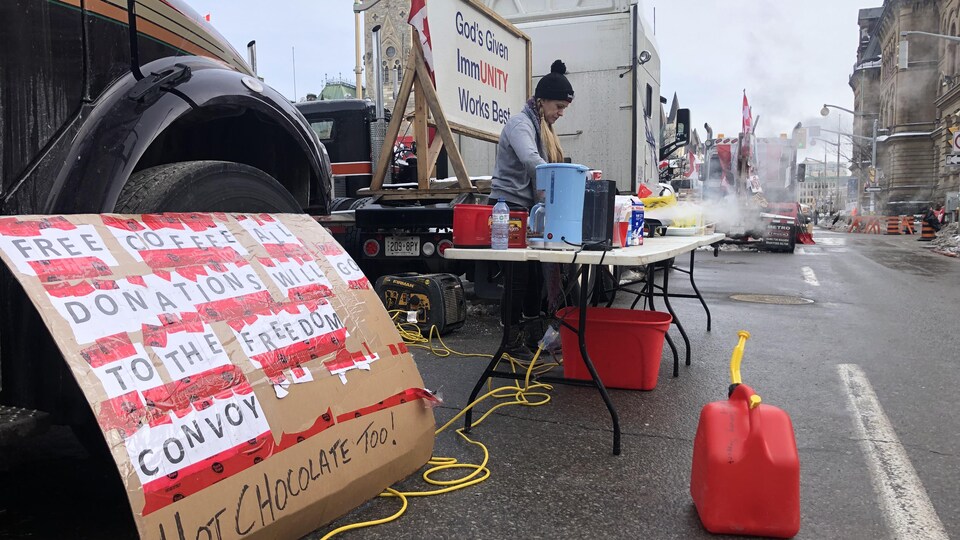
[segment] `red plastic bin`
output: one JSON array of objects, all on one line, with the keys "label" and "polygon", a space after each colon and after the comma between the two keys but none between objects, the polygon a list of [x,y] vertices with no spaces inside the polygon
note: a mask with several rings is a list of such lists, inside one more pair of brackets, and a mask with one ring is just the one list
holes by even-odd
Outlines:
[{"label": "red plastic bin", "polygon": [[[592,307],[587,309],[585,338],[587,350],[601,380],[606,387],[639,390],[651,390],[656,387],[665,335],[672,321],[670,313],[655,311]],[[577,334],[561,324],[561,340],[565,378],[590,380],[591,376],[580,354]],[[579,325],[579,308],[569,307],[558,311],[558,317],[575,328]]]}]

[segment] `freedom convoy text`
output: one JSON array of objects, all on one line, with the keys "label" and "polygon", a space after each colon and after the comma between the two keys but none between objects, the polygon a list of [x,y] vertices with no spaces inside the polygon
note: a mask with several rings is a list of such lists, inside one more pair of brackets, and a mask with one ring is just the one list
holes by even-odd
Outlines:
[{"label": "freedom convoy text", "polygon": [[[354,261],[333,241],[308,245],[270,215],[166,214],[135,218],[103,215],[101,225],[75,224],[63,216],[38,219],[0,218],[0,247],[19,273],[39,282],[42,291],[37,300],[62,319],[60,337],[74,340],[86,373],[93,373],[107,399],[95,405],[102,430],[121,434],[131,464],[144,490],[143,517],[226,479],[337,424],[351,422],[331,443],[275,479],[264,473],[262,483],[241,486],[233,507],[225,506],[210,517],[210,522],[186,526],[179,511],[155,532],[162,538],[219,538],[223,525],[242,536],[274,521],[300,495],[382,447],[396,445],[394,413],[366,416],[408,402],[431,397],[424,390],[410,389],[368,407],[336,416],[328,407],[306,430],[274,436],[266,415],[248,377],[263,378],[274,387],[278,399],[286,396],[290,385],[314,380],[305,363],[317,359],[346,385],[349,370],[366,369],[380,357],[361,342],[362,351],[347,351],[348,328],[331,303],[335,289],[346,291],[371,288]],[[231,230],[249,235],[268,257],[255,257]],[[388,345],[392,355],[408,353],[402,342]],[[124,271],[114,254],[124,254],[140,265],[128,263]],[[148,268],[142,275],[130,275],[129,268]]]}]

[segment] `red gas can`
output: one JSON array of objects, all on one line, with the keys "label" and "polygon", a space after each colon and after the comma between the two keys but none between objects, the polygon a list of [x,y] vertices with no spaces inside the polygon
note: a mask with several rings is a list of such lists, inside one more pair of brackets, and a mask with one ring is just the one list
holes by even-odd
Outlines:
[{"label": "red gas can", "polygon": [[782,409],[760,403],[760,397],[748,386],[740,383],[739,366],[744,343],[750,334],[741,331],[740,340],[731,361],[731,376],[733,389],[728,400],[709,403],[702,409],[695,438],[690,491],[702,523],[710,533],[765,536],[788,538],[798,534],[800,523],[799,459],[791,419]]}]

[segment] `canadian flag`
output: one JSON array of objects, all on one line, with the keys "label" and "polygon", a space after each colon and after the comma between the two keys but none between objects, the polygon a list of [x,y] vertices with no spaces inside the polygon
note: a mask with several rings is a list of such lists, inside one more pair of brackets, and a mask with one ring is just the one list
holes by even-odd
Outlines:
[{"label": "canadian flag", "polygon": [[427,17],[426,0],[411,0],[410,14],[407,22],[414,27],[418,32],[423,51],[424,60],[432,78],[434,74],[431,39]]},{"label": "canadian flag", "polygon": [[749,134],[751,130],[752,126],[752,111],[749,105],[745,91],[745,89],[743,93],[742,112],[742,133]]},{"label": "canadian flag", "polygon": [[689,178],[693,176],[699,169],[699,164],[696,155],[692,153],[688,153],[688,165],[686,173],[683,177]]}]

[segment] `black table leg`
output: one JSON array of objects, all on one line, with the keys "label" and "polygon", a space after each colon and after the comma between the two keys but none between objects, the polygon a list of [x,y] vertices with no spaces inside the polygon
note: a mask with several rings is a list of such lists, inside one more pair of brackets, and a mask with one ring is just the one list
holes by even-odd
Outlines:
[{"label": "black table leg", "polygon": [[[475,401],[487,380],[496,375],[495,368],[503,355],[508,344],[510,327],[510,321],[512,306],[512,280],[515,262],[503,262],[503,301],[501,307],[501,318],[504,322],[502,338],[498,349],[491,359],[481,377],[476,384],[468,400],[468,406]],[[466,433],[471,430],[473,409],[469,409],[466,413],[464,419],[464,426]]]},{"label": "black table leg", "polygon": [[711,331],[711,313],[702,295],[696,285],[694,278],[694,263],[696,250],[690,251],[690,261],[689,276],[691,285],[697,297],[705,311],[707,316],[707,332]]},{"label": "black table leg", "polygon": [[665,265],[664,268],[663,290],[662,288],[664,302],[673,319],[673,323],[677,326],[685,345],[685,364],[689,366],[691,363],[691,347],[689,339],[676,313],[672,308],[669,298],[669,282],[670,266]]},{"label": "black table leg", "polygon": [[585,339],[586,325],[586,318],[589,293],[587,284],[589,284],[590,265],[583,265],[581,277],[583,285],[580,289],[580,306],[578,328],[578,343],[581,356],[611,416],[613,427],[613,455],[621,455],[621,435],[618,414],[603,383],[600,378],[587,351]]},{"label": "black table leg", "polygon": [[[655,263],[646,265],[646,279],[645,290],[647,294],[646,302],[648,302],[650,311],[655,310],[654,301],[655,285],[654,281],[655,277]],[[669,334],[669,329],[665,334],[665,338],[671,350],[674,362],[673,377],[679,377],[679,357],[676,345]]]}]

